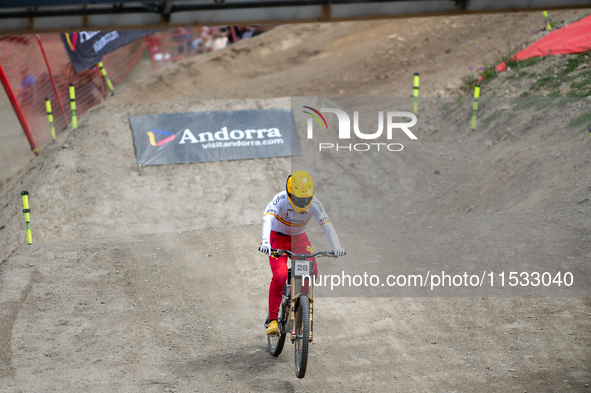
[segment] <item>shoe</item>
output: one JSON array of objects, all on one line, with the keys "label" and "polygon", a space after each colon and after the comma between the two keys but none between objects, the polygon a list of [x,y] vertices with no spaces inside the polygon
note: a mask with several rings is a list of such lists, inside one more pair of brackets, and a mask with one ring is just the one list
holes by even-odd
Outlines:
[{"label": "shoe", "polygon": [[267,328],[267,335],[278,335],[279,333],[278,325],[277,320],[271,320]]}]

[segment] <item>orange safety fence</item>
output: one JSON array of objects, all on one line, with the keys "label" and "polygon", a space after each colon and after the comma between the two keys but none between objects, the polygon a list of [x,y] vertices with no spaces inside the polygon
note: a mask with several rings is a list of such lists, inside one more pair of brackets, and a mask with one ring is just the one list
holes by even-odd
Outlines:
[{"label": "orange safety fence", "polygon": [[[47,97],[51,102],[54,128],[57,134],[64,129],[72,122],[72,113],[70,106],[69,85],[73,84],[75,88],[76,104],[76,115],[80,116],[106,98],[109,90],[97,66],[76,74],[59,34],[43,34],[45,35],[0,36],[0,79],[31,147],[34,152],[38,155],[38,147],[51,140],[51,133],[45,103]],[[117,86],[136,64],[146,49],[148,49],[154,70],[171,63],[202,53],[223,48],[228,44],[266,31],[276,26],[220,26],[210,27],[177,28],[158,31],[146,37],[121,47],[105,55],[101,61],[113,85]]]},{"label": "orange safety fence", "polygon": [[[0,37],[0,78],[17,116],[33,150],[38,154],[38,147],[51,140],[50,130],[45,103],[46,97],[51,100],[53,119],[56,132],[63,131],[71,121],[72,115],[70,107],[69,85],[74,83],[76,94],[76,115],[80,116],[104,99],[108,91],[97,67],[76,74],[72,66],[59,34],[36,35]],[[138,61],[147,46],[145,38],[123,46],[104,56],[103,63],[109,77],[115,86],[119,83]]]}]

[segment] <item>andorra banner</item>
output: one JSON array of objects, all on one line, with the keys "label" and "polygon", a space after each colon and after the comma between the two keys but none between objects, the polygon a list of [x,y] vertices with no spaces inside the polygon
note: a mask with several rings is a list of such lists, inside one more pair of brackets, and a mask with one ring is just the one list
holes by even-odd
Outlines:
[{"label": "andorra banner", "polygon": [[293,123],[291,109],[270,109],[154,114],[129,117],[133,135],[138,166],[160,165],[212,161],[219,161],[292,156],[301,154],[299,142]]},{"label": "andorra banner", "polygon": [[131,30],[129,31],[112,31],[108,32],[94,31],[87,31],[64,33],[60,35],[75,71],[79,73],[98,64],[104,55],[122,46],[130,43],[146,36],[157,30]]}]

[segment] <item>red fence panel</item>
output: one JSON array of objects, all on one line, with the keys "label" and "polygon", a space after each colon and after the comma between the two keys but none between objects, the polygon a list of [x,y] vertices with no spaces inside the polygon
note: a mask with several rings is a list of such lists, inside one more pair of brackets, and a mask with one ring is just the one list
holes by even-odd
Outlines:
[{"label": "red fence panel", "polygon": [[[51,140],[50,130],[45,107],[45,98],[51,98],[55,129],[58,132],[65,129],[71,120],[69,84],[73,83],[76,90],[77,116],[80,116],[104,99],[105,91],[100,74],[93,67],[76,75],[59,34],[0,37],[0,65],[4,71],[9,88],[14,94],[16,103],[15,111],[22,113],[24,120],[23,128],[29,129],[32,137],[29,141],[32,147],[37,147]],[[147,46],[145,38],[119,48],[103,57],[103,63],[109,77],[116,86],[138,61]]]},{"label": "red fence panel", "polygon": [[[45,98],[51,99],[55,131],[59,132],[66,128],[71,121],[69,86],[73,82],[76,92],[76,104],[78,117],[103,100],[108,92],[101,75],[95,67],[76,74],[59,34],[46,34],[42,35],[12,36],[0,37],[0,72],[3,84],[30,144],[33,149],[51,140],[50,129],[45,108]],[[151,35],[119,48],[103,57],[103,65],[112,83],[117,86],[136,64],[146,49],[149,49],[154,70],[160,67],[206,51],[215,50],[225,46],[228,40],[233,41],[266,31],[274,26],[238,26],[232,28],[224,27],[205,27],[179,28],[158,31]]]},{"label": "red fence panel", "polygon": [[119,48],[111,53],[106,54],[103,58],[103,63],[108,75],[114,86],[117,86],[131,70],[140,59],[147,47],[146,39],[142,39]]},{"label": "red fence panel", "polygon": [[[34,35],[15,37],[0,37],[0,63],[5,73],[8,84],[13,92],[19,109],[23,116],[37,146],[50,139],[49,127],[45,110],[45,97],[49,98],[57,105],[57,100],[41,50]],[[66,121],[59,112],[54,111],[54,124],[57,130],[65,127]],[[56,109],[60,106],[55,105]]]},{"label": "red fence panel", "polygon": [[[77,116],[81,116],[89,109],[102,101],[102,93],[100,87],[100,80],[97,76],[94,69],[88,69],[76,75],[59,34],[49,34],[41,36],[41,41],[46,53],[59,93],[61,101],[61,105],[65,108],[67,119],[63,127],[56,127],[56,130],[62,130],[71,120],[69,89],[69,84],[73,83],[75,87],[76,97]],[[44,119],[43,127],[47,128],[47,119]],[[54,104],[54,111],[54,115],[58,106]],[[43,139],[44,143],[49,139]],[[56,102],[52,98],[52,102]]]}]

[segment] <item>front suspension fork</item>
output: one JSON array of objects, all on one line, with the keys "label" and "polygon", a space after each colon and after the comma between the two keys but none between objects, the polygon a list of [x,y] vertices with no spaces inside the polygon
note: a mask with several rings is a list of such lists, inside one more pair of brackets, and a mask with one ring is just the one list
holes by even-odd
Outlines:
[{"label": "front suspension fork", "polygon": [[[292,299],[290,307],[289,326],[290,338],[292,342],[296,340],[295,321],[295,307],[297,299]],[[313,300],[309,298],[309,309],[310,313],[309,318],[310,326],[309,337],[309,341],[312,342],[313,340]]]}]

